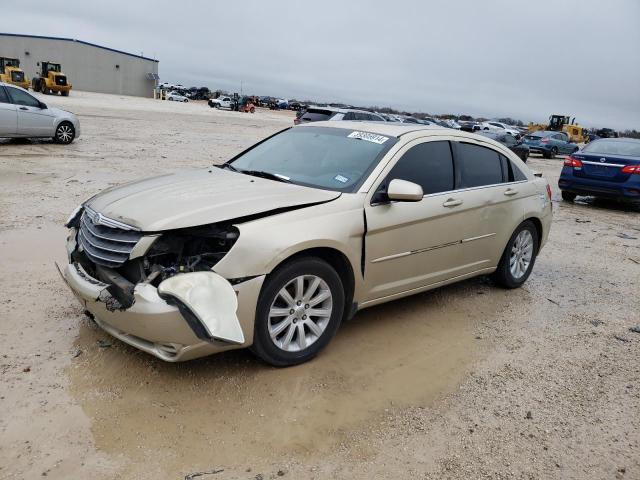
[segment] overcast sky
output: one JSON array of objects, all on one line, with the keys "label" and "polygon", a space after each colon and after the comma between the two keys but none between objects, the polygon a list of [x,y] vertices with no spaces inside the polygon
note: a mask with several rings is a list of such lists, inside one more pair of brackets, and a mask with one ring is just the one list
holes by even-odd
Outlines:
[{"label": "overcast sky", "polygon": [[159,1],[108,1],[66,0],[59,2],[32,0],[6,5],[0,18],[0,31],[75,38],[159,59],[161,81],[239,91],[242,80],[244,93],[394,107],[414,111],[481,115],[489,117],[510,116],[524,120],[544,120],[552,113],[575,115],[578,121],[589,126],[640,129],[640,0],[541,0],[529,1],[511,0],[373,1],[356,0]]}]

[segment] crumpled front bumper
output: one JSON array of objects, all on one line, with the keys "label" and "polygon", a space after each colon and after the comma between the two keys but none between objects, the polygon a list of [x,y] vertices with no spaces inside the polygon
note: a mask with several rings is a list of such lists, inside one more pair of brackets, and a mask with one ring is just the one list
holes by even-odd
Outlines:
[{"label": "crumpled front bumper", "polygon": [[108,333],[126,343],[166,361],[174,362],[192,359],[232,349],[250,346],[253,340],[253,326],[256,304],[264,276],[256,277],[233,286],[214,272],[199,272],[180,274],[162,282],[158,288],[141,282],[134,287],[134,304],[129,309],[121,309],[107,290],[109,285],[89,276],[79,264],[70,263],[59,273],[86,310],[91,313],[96,323]]}]

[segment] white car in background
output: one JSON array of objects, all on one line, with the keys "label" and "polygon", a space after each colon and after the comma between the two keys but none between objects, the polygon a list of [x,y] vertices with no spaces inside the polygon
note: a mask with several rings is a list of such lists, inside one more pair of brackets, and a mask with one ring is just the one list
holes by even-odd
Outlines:
[{"label": "white car in background", "polygon": [[219,97],[208,101],[208,105],[212,108],[223,108],[232,109],[233,99],[229,96],[223,95]]},{"label": "white car in background", "polygon": [[0,82],[0,138],[53,138],[54,142],[62,144],[69,144],[76,138],[80,137],[80,122],[73,113],[55,108],[50,108],[42,102],[22,88],[5,83]]},{"label": "white car in background", "polygon": [[496,132],[505,133],[509,134],[515,137],[518,137],[522,134],[518,130],[504,123],[495,121],[489,121],[481,123],[481,130],[487,130]]},{"label": "white car in background", "polygon": [[175,92],[169,92],[166,97],[166,100],[170,101],[187,102],[188,102],[188,98]]}]

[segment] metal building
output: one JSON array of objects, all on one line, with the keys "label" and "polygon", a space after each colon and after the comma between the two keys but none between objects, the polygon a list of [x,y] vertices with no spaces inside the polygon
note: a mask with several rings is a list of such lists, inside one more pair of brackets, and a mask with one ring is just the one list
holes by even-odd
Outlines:
[{"label": "metal building", "polygon": [[21,67],[30,80],[40,69],[40,61],[60,63],[74,90],[151,97],[158,78],[158,60],[101,46],[75,39],[4,33],[0,33],[0,57],[19,58]]}]

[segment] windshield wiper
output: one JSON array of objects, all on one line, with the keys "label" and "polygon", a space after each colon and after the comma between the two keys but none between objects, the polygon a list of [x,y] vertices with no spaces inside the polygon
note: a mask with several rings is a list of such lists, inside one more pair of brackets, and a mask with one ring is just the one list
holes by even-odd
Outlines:
[{"label": "windshield wiper", "polygon": [[286,176],[269,172],[257,170],[235,170],[242,173],[253,176],[274,180],[286,183],[292,183],[290,179]]},{"label": "windshield wiper", "polygon": [[225,164],[217,165],[218,168],[224,169],[228,169],[235,172],[239,172],[239,170],[230,163],[223,163]]}]

